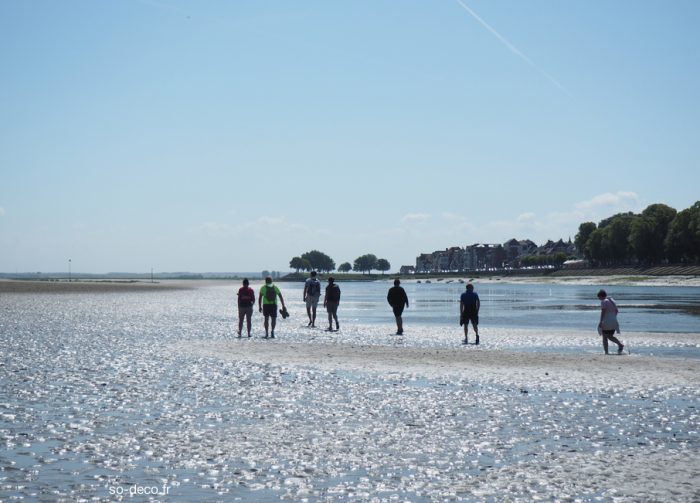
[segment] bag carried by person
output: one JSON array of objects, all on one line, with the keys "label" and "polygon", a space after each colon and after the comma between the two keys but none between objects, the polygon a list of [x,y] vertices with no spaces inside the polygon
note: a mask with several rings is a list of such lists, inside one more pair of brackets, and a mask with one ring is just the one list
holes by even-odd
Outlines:
[{"label": "bag carried by person", "polygon": [[238,295],[238,305],[241,307],[248,307],[253,306],[254,302],[254,292],[250,289],[240,289]]},{"label": "bag carried by person", "polygon": [[307,291],[307,295],[313,297],[315,297],[320,296],[320,292],[321,286],[319,281],[317,280],[311,280],[308,287]]},{"label": "bag carried by person", "polygon": [[276,299],[276,291],[274,287],[274,286],[269,285],[265,285],[266,290],[265,291],[265,298],[270,302],[275,303]]}]

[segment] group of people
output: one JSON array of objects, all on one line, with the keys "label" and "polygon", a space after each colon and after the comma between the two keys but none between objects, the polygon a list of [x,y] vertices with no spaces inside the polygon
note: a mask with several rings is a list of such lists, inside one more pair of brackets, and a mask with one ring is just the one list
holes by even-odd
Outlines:
[{"label": "group of people", "polygon": [[[283,317],[288,316],[283,296],[279,288],[273,282],[269,275],[265,279],[265,283],[260,289],[258,297],[258,307],[264,318],[265,338],[275,338],[275,331],[278,311],[277,302],[278,297],[282,307],[279,311]],[[251,337],[253,307],[256,299],[254,290],[249,286],[249,281],[246,277],[237,294],[239,319],[237,334],[241,338],[245,321],[248,337]],[[332,332],[340,329],[337,313],[341,296],[341,290],[335,282],[335,277],[329,276],[322,304],[328,314],[328,326],[327,331]],[[303,295],[310,327],[316,327],[317,310],[321,294],[321,284],[317,277],[316,271],[312,271],[304,286]],[[391,305],[397,325],[397,335],[403,335],[403,323],[402,316],[403,310],[409,306],[408,296],[405,291],[400,285],[400,279],[396,279],[393,287],[388,290],[387,301]]]},{"label": "group of people", "polygon": [[[278,297],[282,307],[279,311],[284,318],[288,316],[283,296],[279,288],[273,282],[269,275],[258,294],[258,307],[264,318],[265,338],[274,338],[278,311],[277,302]],[[600,290],[597,295],[601,303],[601,311],[598,329],[603,341],[604,352],[608,355],[608,341],[618,344],[618,354],[622,354],[624,346],[615,336],[615,332],[620,333],[617,315],[619,311],[615,302],[604,290]],[[465,290],[460,297],[460,324],[464,330],[464,344],[468,344],[468,328],[471,323],[475,336],[475,345],[479,345],[479,312],[481,305],[479,297],[472,284],[468,283]],[[246,321],[247,337],[251,337],[251,320],[256,293],[250,288],[248,279],[243,279],[243,285],[238,292],[238,306],[239,314],[238,337],[242,337],[243,325]],[[327,331],[332,332],[340,329],[337,313],[341,296],[340,288],[335,282],[335,278],[331,276],[327,280],[322,306],[327,310],[328,322]],[[312,271],[304,286],[303,295],[310,327],[316,327],[317,310],[321,295],[321,284],[317,277],[316,271]],[[387,301],[392,308],[397,328],[396,335],[403,335],[403,321],[402,316],[404,309],[409,307],[409,299],[399,280],[395,278],[394,285],[387,293]]]}]

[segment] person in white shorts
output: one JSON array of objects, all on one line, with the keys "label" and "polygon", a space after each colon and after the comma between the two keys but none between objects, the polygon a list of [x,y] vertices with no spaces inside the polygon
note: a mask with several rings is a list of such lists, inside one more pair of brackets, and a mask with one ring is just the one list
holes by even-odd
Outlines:
[{"label": "person in white shorts", "polygon": [[316,277],[317,275],[316,271],[311,271],[310,276],[305,283],[303,294],[303,300],[306,304],[306,308],[309,319],[308,326],[315,327],[315,322],[318,302],[319,302],[321,290],[321,285]]}]

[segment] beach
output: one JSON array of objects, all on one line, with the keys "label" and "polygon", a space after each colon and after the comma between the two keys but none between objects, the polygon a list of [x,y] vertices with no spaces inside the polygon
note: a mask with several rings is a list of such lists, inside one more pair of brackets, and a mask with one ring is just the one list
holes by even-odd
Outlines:
[{"label": "beach", "polygon": [[[480,346],[461,344],[462,332],[456,323],[437,324],[420,313],[454,309],[452,303],[428,302],[422,311],[421,298],[451,288],[416,284],[406,316],[406,336],[396,337],[384,306],[366,302],[367,296],[382,300],[386,284],[342,286],[339,333],[306,327],[300,284],[281,284],[292,317],[279,323],[276,340],[262,339],[261,318],[255,313],[252,339],[235,337],[233,301],[236,282],[184,282],[192,288],[151,289],[91,284],[78,289],[0,292],[0,377],[3,393],[0,404],[0,499],[50,501],[316,501],[333,502],[456,501],[479,502],[522,501],[696,501],[700,499],[700,357],[700,332],[623,331],[622,337],[632,354],[606,356],[594,331],[562,326],[523,327],[516,317],[510,326],[490,325],[484,315]],[[595,320],[595,311],[564,311],[565,316],[583,316]],[[688,301],[674,290],[663,303]],[[502,298],[495,289],[489,302]]]}]

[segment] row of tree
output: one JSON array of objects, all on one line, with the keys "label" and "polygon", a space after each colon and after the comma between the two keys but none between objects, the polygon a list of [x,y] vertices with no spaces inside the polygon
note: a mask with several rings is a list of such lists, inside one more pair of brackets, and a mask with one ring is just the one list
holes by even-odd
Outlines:
[{"label": "row of tree", "polygon": [[[317,250],[312,250],[301,255],[292,258],[289,265],[293,269],[298,273],[300,270],[307,271],[315,270],[321,272],[330,272],[336,269],[335,261],[330,257],[324,253]],[[377,270],[383,273],[390,270],[391,266],[387,260],[382,258],[378,258],[373,254],[365,254],[355,259],[352,265],[348,262],[344,262],[338,266],[338,272],[348,273],[352,270],[363,273],[371,273],[372,270]]]},{"label": "row of tree", "polygon": [[651,204],[640,215],[631,212],[618,214],[603,220],[597,225],[592,222],[581,223],[575,242],[577,249],[594,265],[622,265],[637,264],[652,265],[670,263],[700,263],[700,200],[689,208],[679,212],[664,204]]},{"label": "row of tree", "polygon": [[550,255],[528,255],[521,258],[520,261],[521,266],[528,267],[535,267],[550,266],[561,267],[564,262],[568,259],[566,253],[561,252],[557,252]]}]

